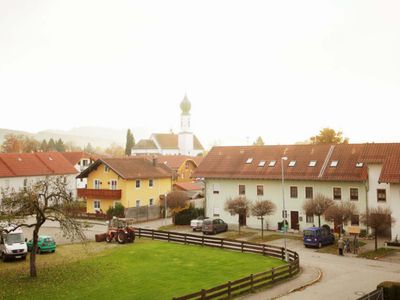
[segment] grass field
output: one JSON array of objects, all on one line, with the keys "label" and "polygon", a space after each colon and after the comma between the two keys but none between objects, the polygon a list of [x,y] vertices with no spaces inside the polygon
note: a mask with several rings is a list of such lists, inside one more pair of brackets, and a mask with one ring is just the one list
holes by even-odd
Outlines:
[{"label": "grass field", "polygon": [[28,262],[18,262],[0,263],[0,299],[170,299],[174,296],[178,296],[197,291],[203,288],[207,288],[259,272],[281,265],[282,261],[253,254],[246,254],[214,248],[189,245],[183,245],[147,240],[138,240],[134,244],[124,245],[110,245],[103,243],[91,243],[84,247],[80,245],[69,245],[59,246],[56,253],[40,255],[38,261],[38,279],[31,279],[28,275]]}]

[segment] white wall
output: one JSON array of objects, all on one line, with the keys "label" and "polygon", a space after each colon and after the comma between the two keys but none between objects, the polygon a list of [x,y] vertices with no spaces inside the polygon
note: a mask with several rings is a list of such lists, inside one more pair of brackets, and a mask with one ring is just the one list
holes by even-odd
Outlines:
[{"label": "white wall", "polygon": [[183,155],[193,155],[193,134],[189,132],[180,132],[178,136],[178,141],[180,153]]},{"label": "white wall", "polygon": [[[238,215],[232,216],[224,210],[225,201],[230,197],[234,197],[238,196],[238,187],[240,183],[246,186],[246,198],[253,201],[258,200],[270,200],[274,202],[277,208],[274,215],[266,217],[268,228],[273,230],[277,229],[278,223],[282,221],[282,209],[283,211],[281,181],[277,180],[218,180],[206,179],[206,216],[213,217],[215,211],[219,212],[221,218],[231,224],[237,224],[238,220]],[[306,223],[306,216],[302,209],[302,206],[305,200],[305,187],[313,187],[313,194],[321,193],[329,197],[333,198],[333,187],[340,187],[342,190],[342,200],[334,200],[337,201],[350,201],[350,188],[358,188],[359,196],[359,201],[354,201],[360,214],[365,212],[366,206],[366,189],[364,183],[358,182],[327,182],[305,181],[285,181],[285,204],[287,212],[287,219],[289,223],[289,228],[291,227],[290,220],[290,211],[299,211],[299,218],[300,230],[318,224],[318,220],[315,215],[313,223]],[[260,221],[255,217],[247,217],[247,226],[256,228],[260,228]],[[294,199],[290,198],[290,186],[298,186],[298,198]],[[264,196],[257,196],[257,185],[264,185]],[[213,194],[213,184],[219,184],[220,188],[219,194]],[[321,216],[321,224],[328,223]]]},{"label": "white wall", "polygon": [[391,238],[392,240],[396,239],[400,240],[400,184],[391,184],[390,193],[390,208],[392,211],[392,215],[395,220],[395,222],[392,226],[391,234]]}]

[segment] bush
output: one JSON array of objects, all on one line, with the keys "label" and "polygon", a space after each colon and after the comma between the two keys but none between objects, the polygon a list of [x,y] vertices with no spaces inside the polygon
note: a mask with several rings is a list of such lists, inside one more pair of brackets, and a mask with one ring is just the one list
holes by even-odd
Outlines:
[{"label": "bush", "polygon": [[386,300],[393,300],[400,299],[400,282],[396,282],[386,281],[381,283],[376,287],[379,288],[383,288],[384,298]]},{"label": "bush", "polygon": [[366,229],[361,229],[360,232],[359,237],[363,238],[367,236],[367,232]]},{"label": "bush", "polygon": [[109,207],[109,208],[106,213],[107,215],[110,219],[114,216],[119,217],[124,217],[124,210],[125,210],[124,206],[120,203],[117,202],[114,207]]},{"label": "bush", "polygon": [[189,225],[191,220],[196,218],[200,216],[204,216],[204,209],[200,208],[195,208],[191,206],[187,209],[183,210],[175,215],[175,225]]}]

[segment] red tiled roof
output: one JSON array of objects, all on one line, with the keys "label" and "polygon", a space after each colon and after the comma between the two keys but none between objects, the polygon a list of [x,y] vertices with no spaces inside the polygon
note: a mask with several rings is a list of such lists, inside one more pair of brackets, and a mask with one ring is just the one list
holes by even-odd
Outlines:
[{"label": "red tiled roof", "polygon": [[189,182],[178,182],[174,184],[174,185],[185,191],[191,191],[202,190],[203,188],[203,186],[195,183]]},{"label": "red tiled roof", "polygon": [[0,177],[9,177],[32,176],[57,175],[76,174],[77,172],[73,165],[59,152],[44,152],[40,153],[23,153],[19,154],[15,153],[8,153],[0,154]]},{"label": "red tiled roof", "polygon": [[78,152],[61,152],[61,153],[71,164],[76,165],[82,158],[86,158],[96,160],[97,158],[90,154],[82,151]]},{"label": "red tiled roof", "polygon": [[79,178],[84,178],[88,176],[92,170],[97,168],[100,164],[104,164],[108,166],[115,172],[120,176],[125,179],[133,179],[156,178],[168,178],[172,176],[171,172],[168,172],[166,169],[159,165],[154,166],[152,160],[145,157],[128,157],[124,158],[104,158],[98,160],[76,177]]},{"label": "red tiled roof", "polygon": [[[341,144],[339,145],[307,145],[259,146],[214,147],[208,154],[198,168],[194,172],[193,177],[217,178],[232,178],[251,179],[255,178],[266,179],[281,179],[281,158],[285,156],[289,159],[284,162],[284,170],[285,178],[293,180],[349,181],[365,181],[368,177],[366,164],[356,167],[357,162],[379,163],[383,164],[380,181],[385,182],[400,182],[400,144]],[[277,161],[274,167],[267,166],[273,160]],[[331,161],[339,161],[336,167],[331,166]],[[317,162],[313,168],[309,164],[313,159]],[[289,166],[290,161],[297,161],[294,167]],[[265,166],[259,166],[260,161],[266,161]],[[249,158],[254,159],[251,163],[245,164]]]}]

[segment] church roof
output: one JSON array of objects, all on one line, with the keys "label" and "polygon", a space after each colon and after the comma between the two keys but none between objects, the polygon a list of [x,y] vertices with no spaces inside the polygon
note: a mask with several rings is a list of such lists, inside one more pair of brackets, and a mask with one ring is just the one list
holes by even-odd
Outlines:
[{"label": "church roof", "polygon": [[[161,133],[157,133],[152,135],[157,142],[161,149],[179,149],[178,138],[178,134],[169,133],[165,134]],[[193,149],[196,150],[204,150],[204,149],[197,137],[193,134]]]},{"label": "church roof", "polygon": [[153,140],[149,139],[142,139],[132,148],[135,149],[157,149],[157,147]]}]

